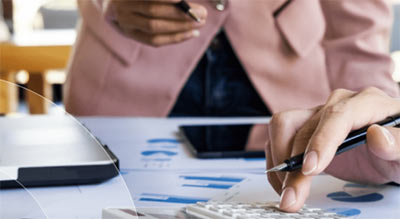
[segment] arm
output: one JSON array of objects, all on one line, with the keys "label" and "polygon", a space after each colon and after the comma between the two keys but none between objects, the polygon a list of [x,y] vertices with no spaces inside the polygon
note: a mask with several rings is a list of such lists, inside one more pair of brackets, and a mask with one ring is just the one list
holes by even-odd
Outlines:
[{"label": "arm", "polygon": [[388,51],[388,45],[392,20],[389,7],[384,0],[369,0],[359,1],[337,0],[321,0],[321,6],[323,10],[326,21],[326,32],[323,43],[326,54],[326,61],[328,76],[330,80],[330,85],[332,90],[342,88],[353,90],[361,90],[366,87],[373,86],[381,89],[391,96],[398,96],[398,89],[391,77],[392,71],[392,63]]}]

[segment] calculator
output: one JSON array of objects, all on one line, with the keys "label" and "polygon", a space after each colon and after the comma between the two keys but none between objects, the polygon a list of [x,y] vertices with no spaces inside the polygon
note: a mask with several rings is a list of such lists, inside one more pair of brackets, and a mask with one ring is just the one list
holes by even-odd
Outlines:
[{"label": "calculator", "polygon": [[336,219],[349,219],[350,217],[343,216],[333,212],[328,212],[323,210],[319,208],[313,208],[305,206],[299,211],[295,213],[289,213],[280,211],[278,208],[279,203],[274,202],[268,203],[236,203],[216,202],[210,201],[212,202],[199,202],[194,205],[190,205],[186,207],[186,212],[190,215],[205,219],[253,219],[257,218],[270,219]]},{"label": "calculator", "polygon": [[278,202],[258,203],[247,203],[219,202],[212,201],[208,202],[199,202],[195,204],[189,205],[182,209],[160,208],[141,208],[137,209],[127,208],[103,208],[102,219],[259,219],[257,218],[264,219],[350,219],[351,217],[343,216],[333,212],[325,211],[319,208],[315,208],[304,206],[299,212],[293,213],[282,212],[278,208]]}]

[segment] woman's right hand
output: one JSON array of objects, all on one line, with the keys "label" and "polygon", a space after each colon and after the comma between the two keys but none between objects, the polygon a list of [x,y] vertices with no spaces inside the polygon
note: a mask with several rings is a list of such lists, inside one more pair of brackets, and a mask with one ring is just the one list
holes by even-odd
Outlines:
[{"label": "woman's right hand", "polygon": [[[266,147],[267,169],[282,163],[289,158],[304,153],[304,162],[301,170],[290,172],[268,172],[269,181],[273,187],[281,196],[280,208],[285,211],[292,212],[298,211],[303,205],[310,191],[312,178],[324,171],[334,176],[345,180],[370,184],[382,184],[390,182],[400,183],[400,127],[385,127],[374,124],[390,116],[400,114],[400,100],[391,97],[377,88],[368,88],[358,93],[343,89],[335,90],[328,99],[326,104],[312,109],[292,110],[274,114],[269,127],[270,140]],[[337,149],[351,131],[370,125],[367,131],[365,146],[359,146],[340,155],[335,157]]]},{"label": "woman's right hand", "polygon": [[192,19],[175,5],[182,0],[111,0],[110,4],[116,15],[116,20],[120,29],[126,36],[151,46],[157,47],[165,45],[177,43],[199,36],[199,30],[205,23],[207,16],[207,11],[205,7],[199,4],[193,3],[188,3],[194,12],[201,21],[197,22]]}]

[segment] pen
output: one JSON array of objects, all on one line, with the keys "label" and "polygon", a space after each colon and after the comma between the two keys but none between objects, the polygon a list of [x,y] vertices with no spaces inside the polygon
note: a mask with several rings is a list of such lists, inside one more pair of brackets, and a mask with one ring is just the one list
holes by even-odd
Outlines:
[{"label": "pen", "polygon": [[[351,132],[349,134],[344,141],[338,148],[335,154],[335,156],[349,150],[366,143],[366,136],[367,130],[371,125],[362,128]],[[270,169],[265,171],[265,173],[271,172],[282,171],[289,171],[289,172],[297,170],[301,168],[303,163],[303,159],[304,153],[302,153],[284,161],[284,163],[278,165]],[[382,121],[375,123],[382,126],[389,126],[400,127],[400,114],[391,116]]]},{"label": "pen", "polygon": [[192,9],[190,7],[186,1],[182,0],[183,1],[179,1],[181,2],[174,4],[185,13],[188,14],[191,18],[197,22],[200,22],[200,18],[197,17],[196,14],[194,14]]}]

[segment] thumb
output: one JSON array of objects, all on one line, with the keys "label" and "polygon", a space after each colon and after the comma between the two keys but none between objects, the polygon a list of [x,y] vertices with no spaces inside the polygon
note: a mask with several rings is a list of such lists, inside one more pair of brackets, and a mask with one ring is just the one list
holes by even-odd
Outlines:
[{"label": "thumb", "polygon": [[378,157],[384,160],[391,161],[395,161],[400,160],[400,129],[393,127],[384,127],[377,125],[372,125],[367,132],[367,145],[369,150]]}]

